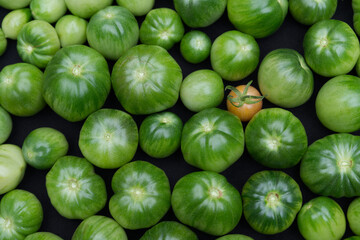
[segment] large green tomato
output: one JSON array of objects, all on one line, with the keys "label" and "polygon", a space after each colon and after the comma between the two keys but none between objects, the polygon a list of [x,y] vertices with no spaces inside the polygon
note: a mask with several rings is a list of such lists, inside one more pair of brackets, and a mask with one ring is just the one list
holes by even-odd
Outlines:
[{"label": "large green tomato", "polygon": [[35,232],[39,229],[42,223],[43,219],[43,211],[42,206],[40,202],[35,195],[31,193],[24,190],[20,190],[16,189],[8,193],[1,199],[0,206],[0,240],[24,240],[26,236]]},{"label": "large green tomato", "polygon": [[149,114],[165,110],[175,105],[179,97],[179,93],[182,80],[182,72],[180,67],[167,51],[161,47],[150,45],[139,45],[132,48],[123,55],[114,65],[111,78],[114,91],[117,98],[126,111],[132,114]]},{"label": "large green tomato", "polygon": [[185,123],[183,130],[181,142],[181,148],[185,161],[190,164],[201,169],[217,172],[222,172],[239,159],[243,153],[244,149],[244,134],[242,124],[239,118],[227,111],[215,108],[209,108],[211,109],[206,109],[196,114]]},{"label": "large green tomato", "polygon": [[282,24],[287,14],[288,10],[288,0],[228,0],[227,6],[228,16],[231,23],[240,31],[251,35],[256,38],[263,38],[268,36],[274,33]]},{"label": "large green tomato", "polygon": [[351,231],[357,235],[360,235],[360,198],[357,198],[353,200],[349,206],[347,212],[347,217]]},{"label": "large green tomato", "polygon": [[359,57],[360,50],[358,38],[352,29],[347,23],[337,20],[324,20],[315,24],[306,32],[303,44],[305,57],[306,61],[313,71],[322,76],[328,77],[332,77],[348,73],[353,69]]},{"label": "large green tomato", "polygon": [[155,3],[155,0],[131,0],[133,1],[125,0],[116,0],[116,1],[118,5],[126,8],[135,16],[142,16],[148,13],[153,7]]},{"label": "large green tomato", "polygon": [[22,151],[25,161],[30,165],[35,168],[40,169],[47,169],[51,168],[58,159],[66,155],[69,147],[69,145],[65,137],[62,133],[55,129],[46,127],[38,128],[32,131],[25,139],[22,147]]},{"label": "large green tomato", "polygon": [[117,60],[121,56],[129,49],[137,44],[139,36],[139,27],[137,21],[130,11],[123,7],[117,6],[110,6],[99,11],[91,18],[87,27],[87,39],[90,46],[100,52],[106,59]]},{"label": "large green tomato", "polygon": [[360,236],[354,236],[350,237],[343,240],[360,240]]},{"label": "large green tomato", "polygon": [[20,9],[9,12],[3,19],[1,26],[6,38],[16,40],[19,33],[23,26],[31,20],[32,18],[31,12],[29,8],[23,8],[25,9]]},{"label": "large green tomato", "polygon": [[78,45],[64,47],[56,54],[45,70],[45,77],[43,89],[43,95],[45,100],[54,111],[66,120],[74,122],[83,120],[90,114],[99,109],[103,106],[111,88],[110,75],[107,63],[103,56],[96,51],[86,46]]},{"label": "large green tomato", "polygon": [[35,19],[39,20],[43,20],[50,23],[54,23],[55,22],[66,13],[67,9],[66,5],[64,0],[32,0],[30,4],[30,6],[31,12],[34,18]]},{"label": "large green tomato", "polygon": [[180,96],[183,103],[190,111],[198,112],[207,108],[217,107],[223,100],[224,96],[224,85],[221,76],[214,71],[205,69],[196,71],[188,75],[184,80],[181,86],[180,92]]},{"label": "large green tomato", "polygon": [[174,0],[174,5],[177,12],[178,12],[185,24],[192,28],[206,27],[212,24],[218,20],[223,14],[225,10],[227,0]]},{"label": "large green tomato", "polygon": [[253,72],[256,68],[259,62],[260,49],[257,43],[253,37],[247,34],[234,30],[223,33],[214,42],[211,49],[211,56],[210,54],[212,68],[222,76],[226,80],[231,81],[235,81],[242,80]]},{"label": "large green tomato", "polygon": [[153,114],[144,119],[140,127],[139,134],[140,145],[142,150],[150,156],[156,158],[164,158],[169,156],[175,152],[180,146],[183,125],[182,121],[175,113],[169,112],[163,112],[161,113]]},{"label": "large green tomato", "polygon": [[31,0],[0,0],[0,6],[7,9],[13,10],[27,7],[30,4]]},{"label": "large green tomato", "polygon": [[27,236],[24,240],[63,240],[63,239],[56,235],[52,233],[48,232],[36,232],[38,233],[34,233]]},{"label": "large green tomato", "polygon": [[110,218],[103,216],[99,216],[95,215],[88,218],[81,222],[81,223],[77,228],[72,237],[72,240],[97,240],[95,239],[104,240],[127,240],[127,236],[124,230],[117,222]]},{"label": "large green tomato", "polygon": [[26,167],[26,163],[23,157],[21,150],[18,146],[10,144],[4,144],[0,146],[0,195],[5,193],[11,190],[15,189],[22,180],[25,173]]},{"label": "large green tomato", "polygon": [[120,168],[114,175],[112,181],[112,187],[114,194],[111,198],[109,204],[110,213],[119,224],[124,228],[134,230],[144,228],[148,228],[156,224],[168,211],[170,207],[171,195],[169,180],[163,170],[147,162],[141,161],[136,161],[127,164]]},{"label": "large green tomato", "polygon": [[259,111],[250,121],[245,130],[245,138],[247,150],[253,159],[265,166],[272,168],[289,168],[294,166],[299,162],[306,151],[308,146],[307,134],[300,120],[294,116],[291,112],[280,108],[270,108]]},{"label": "large green tomato", "polygon": [[313,73],[307,65],[304,59],[297,51],[290,49],[278,49],[271,52],[265,57],[260,66],[258,74],[258,82],[262,95],[271,102],[279,106],[286,108],[291,108],[300,106],[309,100],[313,92],[314,86]]},{"label": "large green tomato", "polygon": [[102,9],[106,7],[111,5],[113,2],[113,0],[65,0],[66,5],[72,14],[85,19],[89,18],[97,12]]},{"label": "large green tomato", "polygon": [[140,40],[143,44],[152,45],[157,45],[162,47],[168,50],[173,47],[174,43],[180,42],[184,34],[184,27],[180,17],[174,10],[167,8],[159,8],[150,11],[141,25],[140,32]]},{"label": "large green tomato", "polygon": [[326,240],[340,240],[344,234],[346,229],[346,221],[344,213],[340,206],[333,200],[329,198],[325,197],[318,197],[313,199],[304,205],[298,215],[297,220],[299,230],[302,236],[307,240],[317,240],[321,239]]},{"label": "large green tomato", "polygon": [[238,234],[229,234],[231,235],[227,235],[216,239],[217,240],[255,240],[252,238],[244,235]]},{"label": "large green tomato", "polygon": [[0,27],[0,56],[2,56],[6,50],[7,48],[7,40],[4,33],[2,29]]},{"label": "large green tomato", "polygon": [[23,117],[35,115],[37,113],[45,107],[45,102],[42,95],[42,88],[44,80],[44,76],[41,70],[34,66],[30,64],[26,63],[15,63],[17,64],[8,65],[1,70],[0,77],[0,103],[4,109],[14,115]]},{"label": "large green tomato", "polygon": [[10,135],[12,131],[13,124],[12,123],[12,119],[9,113],[0,106],[0,144],[4,143],[7,140]]},{"label": "large green tomato", "polygon": [[187,227],[177,222],[173,221],[165,221],[156,225],[150,229],[145,232],[145,234],[138,240],[192,240],[198,240],[198,238],[194,232]]},{"label": "large green tomato", "polygon": [[174,187],[171,201],[173,210],[177,218],[183,223],[206,233],[217,236],[226,234],[235,228],[236,225],[238,224],[242,214],[242,202],[240,194],[227,180],[225,177],[217,173],[206,171],[200,172],[193,172],[181,178]]},{"label": "large green tomato", "polygon": [[181,41],[180,46],[180,51],[185,60],[191,63],[196,64],[202,62],[209,57],[211,49],[212,44],[211,40],[207,34],[201,31],[194,30],[189,32],[184,35]]},{"label": "large green tomato", "polygon": [[79,143],[80,150],[86,159],[96,166],[102,168],[118,168],[128,162],[131,161],[135,154],[138,144],[138,129],[136,123],[130,115],[122,111],[113,109],[101,109],[89,116],[86,120],[80,132]]},{"label": "large green tomato", "polygon": [[357,34],[359,35],[360,33],[360,0],[352,0],[352,6],[354,14],[353,18],[353,22],[354,28]]},{"label": "large green tomato", "polygon": [[334,15],[337,7],[337,0],[323,0],[319,1],[313,0],[289,0],[289,9],[294,19],[300,23],[307,25],[311,25],[322,20],[329,19]]},{"label": "large green tomato", "polygon": [[360,78],[349,75],[341,75],[326,82],[319,91],[316,100],[316,113],[321,123],[330,130],[337,132],[352,132],[360,129]]},{"label": "large green tomato", "polygon": [[70,156],[66,156],[57,160],[56,162],[46,176],[46,189],[51,202],[54,207],[63,217],[71,219],[84,219],[95,214],[105,206],[107,198],[106,187],[103,179],[94,172],[94,168],[86,159]]},{"label": "large green tomato", "polygon": [[347,197],[360,196],[360,181],[358,177],[360,173],[360,136],[356,136],[344,133],[342,134],[333,134],[316,141],[310,145],[302,160],[300,168],[300,176],[303,181],[314,193],[326,196],[330,196],[338,198],[343,197]]},{"label": "large green tomato", "polygon": [[250,177],[245,184],[242,191],[243,206],[244,210],[244,215],[247,221],[252,228],[257,231],[264,234],[274,234],[282,232],[289,228],[295,219],[297,214],[300,210],[302,205],[302,195],[298,184],[288,175],[280,171],[263,171],[255,174]]},{"label": "large green tomato", "polygon": [[33,20],[23,26],[18,35],[17,40],[17,50],[20,56],[24,62],[30,63],[40,68],[45,68],[46,66],[60,48],[60,41],[56,32],[53,26],[46,22],[42,20]]},{"label": "large green tomato", "polygon": [[59,37],[61,44],[62,48],[70,45],[81,45],[85,43],[87,38],[86,35],[86,30],[88,22],[85,20],[79,17],[71,15],[67,15],[65,16],[64,16],[58,20],[55,26],[56,31]]}]

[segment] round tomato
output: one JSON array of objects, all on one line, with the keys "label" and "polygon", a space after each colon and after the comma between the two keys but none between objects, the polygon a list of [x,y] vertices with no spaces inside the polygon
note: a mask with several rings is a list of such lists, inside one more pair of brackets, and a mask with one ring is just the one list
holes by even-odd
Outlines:
[{"label": "round tomato", "polygon": [[2,29],[0,27],[0,56],[3,55],[7,48],[7,40],[4,33]]},{"label": "round tomato", "polygon": [[354,28],[357,34],[359,35],[360,33],[360,1],[358,0],[353,0],[352,3],[353,13],[354,11],[353,22]]},{"label": "round tomato", "polygon": [[54,23],[55,22],[66,13],[67,9],[66,5],[64,0],[32,0],[30,4],[30,7],[32,15],[35,19],[39,20],[43,20],[50,23]]},{"label": "round tomato", "polygon": [[31,20],[32,18],[31,12],[29,8],[23,8],[25,9],[20,9],[12,11],[6,15],[3,19],[1,26],[6,38],[16,40],[19,33],[23,26]]},{"label": "round tomato", "polygon": [[63,240],[63,239],[56,235],[52,233],[48,232],[36,232],[38,233],[34,233],[27,236],[24,240]]},{"label": "round tomato", "polygon": [[142,16],[148,13],[153,7],[155,3],[155,0],[134,0],[130,1],[126,0],[116,0],[117,4],[128,9],[134,16]]},{"label": "round tomato", "polygon": [[67,7],[73,15],[86,19],[91,17],[93,15],[100,10],[106,8],[104,7],[110,6],[113,2],[113,0],[65,0],[65,2]]},{"label": "round tomato", "polygon": [[357,198],[353,200],[349,206],[347,212],[347,217],[351,231],[357,235],[360,235],[360,198]]},{"label": "round tomato", "polygon": [[7,140],[10,135],[12,131],[13,124],[12,123],[12,119],[9,113],[0,106],[0,144],[4,143]]},{"label": "round tomato", "polygon": [[255,240],[252,238],[244,235],[238,234],[229,234],[231,235],[227,235],[216,239],[217,240]]},{"label": "round tomato", "polygon": [[86,37],[86,30],[88,22],[85,20],[79,17],[71,15],[67,15],[65,16],[64,16],[58,20],[55,26],[56,31],[59,37],[61,44],[62,48],[70,45],[80,45],[85,43],[87,38]]},{"label": "round tomato", "polygon": [[207,34],[203,32],[195,30],[194,30],[185,34],[182,39],[180,45],[180,51],[185,60],[191,63],[196,64],[202,62],[206,59],[207,59],[210,54],[211,47],[212,43],[211,40]]},{"label": "round tomato", "polygon": [[30,4],[31,0],[0,0],[0,6],[4,8],[12,10],[17,9],[24,8],[28,6]]},{"label": "round tomato", "polygon": [[198,240],[198,238],[194,232],[187,227],[177,222],[173,221],[164,221],[154,226],[150,229],[145,232],[145,234],[138,240],[164,240],[168,239],[179,240]]}]

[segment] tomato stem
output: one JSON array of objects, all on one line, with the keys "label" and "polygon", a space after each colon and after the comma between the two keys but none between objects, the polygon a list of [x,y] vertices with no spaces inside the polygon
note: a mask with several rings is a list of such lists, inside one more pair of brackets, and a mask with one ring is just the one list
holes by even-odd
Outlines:
[{"label": "tomato stem", "polygon": [[233,106],[238,108],[244,105],[245,104],[255,104],[262,101],[264,98],[264,96],[257,96],[247,95],[247,92],[250,86],[253,81],[252,80],[248,82],[243,92],[241,92],[236,88],[230,85],[226,86],[225,90],[230,90],[232,91],[237,95],[235,96],[229,94],[227,97],[227,98],[229,101]]}]

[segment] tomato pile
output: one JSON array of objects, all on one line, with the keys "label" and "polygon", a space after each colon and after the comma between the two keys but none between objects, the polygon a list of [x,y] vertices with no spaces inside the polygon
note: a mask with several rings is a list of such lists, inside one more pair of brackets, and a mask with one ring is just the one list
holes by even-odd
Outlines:
[{"label": "tomato pile", "polygon": [[194,240],[198,239],[239,240],[263,239],[354,240],[360,238],[360,218],[360,50],[360,1],[314,0],[184,0],[0,0],[0,69],[0,240],[53,240],[70,239],[77,240],[100,239],[122,240],[131,239],[150,240],[161,239]]}]

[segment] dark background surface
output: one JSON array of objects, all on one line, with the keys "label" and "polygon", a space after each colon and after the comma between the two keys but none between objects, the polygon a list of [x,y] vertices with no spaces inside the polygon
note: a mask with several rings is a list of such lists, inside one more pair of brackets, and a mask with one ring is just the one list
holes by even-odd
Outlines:
[{"label": "dark background surface", "polygon": [[[10,137],[6,143],[16,144],[21,147],[26,136],[33,130],[40,127],[52,127],[64,133],[70,145],[68,155],[82,156],[78,146],[79,133],[83,122],[72,123],[68,122],[57,115],[47,106],[41,112],[34,116],[24,118],[12,116],[14,126]],[[18,188],[30,191],[38,197],[42,204],[44,211],[44,220],[40,231],[46,231],[54,233],[65,239],[70,239],[81,220],[69,220],[60,216],[52,206],[47,195],[45,185],[45,177],[48,171],[41,171],[28,166],[23,180]],[[289,13],[280,29],[274,34],[266,38],[257,40],[261,50],[260,61],[271,51],[280,48],[289,48],[294,49],[303,54],[302,41],[308,27],[297,23]],[[315,99],[320,87],[329,79],[314,75],[315,87],[313,96],[307,103],[299,107],[289,110],[301,120],[307,132],[309,144],[325,136],[333,133],[321,125],[315,114]],[[180,150],[166,159],[153,159],[147,155],[139,148],[133,160],[143,160],[151,162],[165,171],[170,181],[172,189],[177,180],[188,173],[199,170],[185,163]],[[240,159],[223,173],[231,183],[241,192],[242,186],[251,175],[259,171],[268,169],[252,160],[246,151]],[[298,230],[296,222],[287,230],[282,233],[271,236],[263,235],[252,230],[242,215],[240,223],[231,233],[245,234],[256,239],[293,239],[303,239]],[[196,70],[203,69],[211,69],[209,58],[203,63],[195,65],[186,62],[180,54],[178,43],[169,51],[182,68],[184,77]],[[208,34],[212,41],[224,32],[235,28],[229,23],[226,11],[220,20],[208,28],[200,29]],[[345,21],[351,26],[353,14],[350,0],[339,0],[336,13],[333,18]],[[16,50],[16,41],[8,40],[8,50],[0,58],[0,69],[9,64],[21,62]],[[295,167],[284,170],[298,182],[302,191],[304,204],[316,196],[301,181],[299,174],[299,164]],[[178,114],[182,119],[184,123],[194,114],[186,109],[179,99],[178,103],[169,110]],[[105,170],[96,168],[96,172],[103,177],[107,185],[108,199],[113,195],[111,188],[111,178],[116,170]],[[103,108],[123,109],[112,91],[111,92]],[[230,84],[234,85],[245,84],[250,80],[254,80],[253,86],[257,87],[257,70],[244,80],[236,82],[224,82],[225,85]],[[134,231],[126,230],[129,239],[139,239],[147,229]],[[169,0],[156,0],[155,8],[164,7],[173,8],[173,2]],[[335,199],[341,206],[345,213],[352,199]],[[201,240],[216,238],[210,236],[193,229]],[[176,220],[171,209],[162,220]],[[139,127],[145,116],[133,116]],[[97,214],[110,216],[107,204],[104,209]],[[263,108],[276,107],[265,99]],[[0,20],[5,16],[8,10],[0,9]],[[348,226],[344,238],[353,235]],[[225,110],[225,100],[219,107]],[[111,71],[114,62],[108,62]],[[143,21],[143,17],[138,19],[139,25]],[[186,31],[191,30],[186,26]],[[350,73],[355,75],[355,70]],[[359,131],[353,134],[359,135]]]}]

